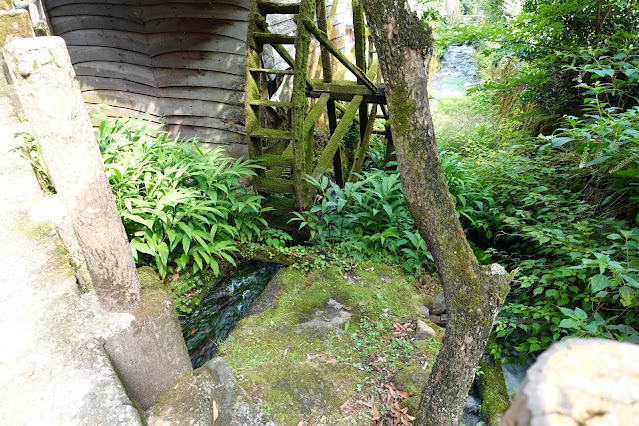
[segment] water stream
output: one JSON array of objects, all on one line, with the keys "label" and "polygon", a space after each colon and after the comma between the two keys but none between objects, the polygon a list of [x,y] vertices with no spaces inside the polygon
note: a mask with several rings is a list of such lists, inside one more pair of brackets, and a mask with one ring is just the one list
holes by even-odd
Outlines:
[{"label": "water stream", "polygon": [[204,298],[196,309],[181,321],[184,337],[193,367],[198,368],[215,356],[218,344],[226,339],[236,324],[242,317],[253,301],[263,290],[281,266],[277,264],[250,261],[239,265],[235,272],[229,277],[224,279]]},{"label": "water stream", "polygon": [[[473,60],[474,48],[470,46],[450,46],[443,56],[440,69],[432,77],[429,85],[430,105],[436,109],[438,100],[443,98],[464,96],[468,88],[478,83],[479,79],[479,71]],[[463,414],[465,426],[474,426],[485,421],[479,411],[479,405],[482,403],[478,380],[474,381],[465,404]],[[513,395],[518,389],[525,376],[527,370],[535,360],[530,356],[525,364],[505,364],[502,368],[509,395]]]},{"label": "water stream", "polygon": [[467,88],[475,84],[479,81],[479,71],[473,60],[474,47],[470,46],[450,46],[446,51],[442,59],[440,69],[432,76],[429,86],[429,94],[435,99],[454,96],[463,96]]}]

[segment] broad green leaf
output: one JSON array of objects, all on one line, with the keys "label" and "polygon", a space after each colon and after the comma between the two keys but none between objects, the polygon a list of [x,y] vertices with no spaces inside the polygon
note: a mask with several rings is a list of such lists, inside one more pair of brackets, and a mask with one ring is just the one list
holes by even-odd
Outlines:
[{"label": "broad green leaf", "polygon": [[611,158],[611,156],[602,156],[588,162],[581,166],[582,168],[585,167],[589,167],[595,165],[600,164]]},{"label": "broad green leaf", "polygon": [[569,318],[565,318],[567,319],[563,319],[559,324],[559,327],[564,328],[572,329],[576,329],[579,327],[578,323],[574,320]]},{"label": "broad green leaf", "polygon": [[182,241],[183,251],[184,253],[188,253],[190,248],[191,241],[191,237],[187,234],[185,232],[182,237]]},{"label": "broad green leaf", "polygon": [[159,257],[164,265],[168,265],[169,248],[165,242],[160,242],[158,245],[157,249]]},{"label": "broad green leaf", "polygon": [[154,256],[156,256],[156,252],[150,248],[148,244],[144,243],[143,241],[138,238],[133,238],[130,242],[131,247],[138,252],[140,252]]},{"label": "broad green leaf", "polygon": [[593,276],[589,279],[591,289],[591,293],[596,293],[610,286],[611,283],[608,277],[602,274],[597,275]]},{"label": "broad green leaf", "polygon": [[587,316],[586,312],[581,309],[577,307],[576,309],[575,307],[575,315],[576,315],[578,319],[582,320],[582,321],[587,319],[588,316]]},{"label": "broad green leaf", "polygon": [[636,288],[639,288],[639,282],[634,278],[628,275],[622,274],[619,275],[622,277],[626,284]]}]

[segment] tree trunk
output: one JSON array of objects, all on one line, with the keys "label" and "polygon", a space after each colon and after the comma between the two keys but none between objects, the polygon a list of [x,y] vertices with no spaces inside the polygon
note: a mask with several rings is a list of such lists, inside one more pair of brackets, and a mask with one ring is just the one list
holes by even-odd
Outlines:
[{"label": "tree trunk", "polygon": [[463,404],[474,376],[474,370],[483,352],[495,318],[507,294],[511,278],[500,265],[480,266],[466,240],[458,219],[441,165],[431,119],[427,91],[428,65],[432,52],[432,32],[410,8],[408,1],[378,0],[366,0],[364,4],[367,18],[385,80],[391,127],[405,199],[412,216],[433,257],[441,279],[449,315],[449,319],[442,346],[421,399],[416,425],[459,425]]}]

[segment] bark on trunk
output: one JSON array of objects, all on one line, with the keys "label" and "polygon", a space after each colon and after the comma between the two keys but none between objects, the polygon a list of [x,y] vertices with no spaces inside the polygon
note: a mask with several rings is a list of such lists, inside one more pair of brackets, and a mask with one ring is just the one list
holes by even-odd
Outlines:
[{"label": "bark on trunk", "polygon": [[442,346],[421,399],[416,425],[458,426],[465,398],[474,376],[474,370],[482,354],[496,316],[507,294],[511,278],[500,265],[480,266],[466,240],[458,219],[441,165],[431,119],[427,92],[428,64],[432,51],[432,32],[418,17],[405,0],[366,0],[364,4],[366,15],[385,81],[392,133],[406,202],[418,228],[432,255],[441,278],[449,316],[449,320]]}]

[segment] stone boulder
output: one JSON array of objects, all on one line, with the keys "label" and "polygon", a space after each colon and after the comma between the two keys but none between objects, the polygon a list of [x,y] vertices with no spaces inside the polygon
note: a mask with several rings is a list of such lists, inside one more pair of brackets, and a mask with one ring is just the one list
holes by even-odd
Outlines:
[{"label": "stone boulder", "polygon": [[424,322],[425,321],[418,320],[415,335],[415,340],[437,339],[437,334],[435,330]]},{"label": "stone boulder", "polygon": [[217,357],[209,361],[202,367],[188,374],[182,375],[175,384],[163,393],[158,403],[149,410],[148,425],[153,426],[185,425],[198,426],[207,426],[215,424],[217,426],[277,426],[272,422],[264,418],[261,412],[250,402],[250,398],[238,384],[232,372],[222,358]]},{"label": "stone boulder", "polygon": [[639,417],[639,346],[631,344],[599,339],[570,339],[553,345],[544,353],[538,359],[528,371],[526,377],[510,407],[503,417],[502,426],[546,425],[627,425],[636,424]]}]

